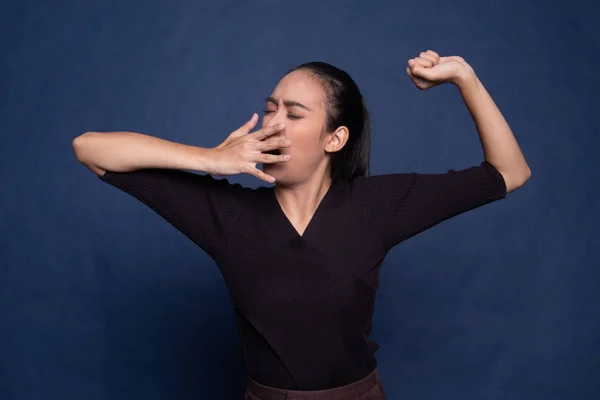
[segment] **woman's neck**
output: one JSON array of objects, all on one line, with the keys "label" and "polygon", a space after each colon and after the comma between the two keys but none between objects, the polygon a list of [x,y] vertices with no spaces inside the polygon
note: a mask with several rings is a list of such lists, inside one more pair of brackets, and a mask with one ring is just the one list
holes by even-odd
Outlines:
[{"label": "woman's neck", "polygon": [[328,173],[321,176],[314,174],[308,179],[298,184],[291,186],[277,185],[274,189],[276,197],[282,209],[290,221],[296,226],[304,227],[309,223],[323,198],[327,193],[333,181]]}]

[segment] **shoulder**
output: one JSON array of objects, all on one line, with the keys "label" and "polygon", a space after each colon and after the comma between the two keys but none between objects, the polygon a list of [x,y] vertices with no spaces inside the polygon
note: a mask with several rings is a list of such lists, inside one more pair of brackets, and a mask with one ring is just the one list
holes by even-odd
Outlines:
[{"label": "shoulder", "polygon": [[399,172],[397,173],[390,173],[375,175],[364,177],[358,177],[349,183],[353,193],[359,196],[374,196],[383,195],[386,190],[392,189],[395,191],[407,189],[413,184],[420,174],[415,172]]},{"label": "shoulder", "polygon": [[486,161],[482,161],[481,163],[458,169],[448,169],[444,172],[404,172],[390,173],[364,177],[358,177],[353,182],[353,186],[358,192],[375,193],[382,190],[390,190],[395,191],[409,189],[416,187],[427,187],[432,191],[443,190],[449,186],[469,186],[476,187],[478,186],[495,185],[501,188],[505,187],[504,180],[502,176],[499,172],[493,165]]}]

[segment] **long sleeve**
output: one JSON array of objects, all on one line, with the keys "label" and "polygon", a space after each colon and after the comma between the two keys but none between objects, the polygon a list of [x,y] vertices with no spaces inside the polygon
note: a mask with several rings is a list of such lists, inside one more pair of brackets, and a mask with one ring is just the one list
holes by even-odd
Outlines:
[{"label": "long sleeve", "polygon": [[394,173],[354,179],[354,188],[366,210],[366,213],[386,250],[416,234],[449,218],[494,201],[505,198],[507,192],[504,179],[500,172],[490,163],[484,160],[481,164],[457,171],[452,169],[445,173],[430,174],[414,173]]},{"label": "long sleeve", "polygon": [[186,171],[170,169],[143,169],[130,172],[116,172],[108,171],[99,178],[103,181],[126,192],[152,209],[208,253],[211,257],[215,258],[223,247],[230,232],[242,211],[248,194],[253,190],[237,184],[230,184],[226,178],[217,179],[208,174],[202,175]]}]

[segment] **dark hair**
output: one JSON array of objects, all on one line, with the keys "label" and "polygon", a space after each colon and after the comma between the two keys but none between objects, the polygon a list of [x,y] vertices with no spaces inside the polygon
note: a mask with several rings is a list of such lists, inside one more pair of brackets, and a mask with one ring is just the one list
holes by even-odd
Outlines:
[{"label": "dark hair", "polygon": [[348,141],[340,151],[332,154],[331,175],[334,182],[341,179],[350,181],[357,177],[369,177],[370,153],[370,116],[363,97],[357,85],[347,72],[325,62],[308,62],[290,69],[287,74],[297,70],[307,71],[315,77],[325,91],[326,117],[325,130],[330,133],[340,126],[346,126],[349,131]]}]

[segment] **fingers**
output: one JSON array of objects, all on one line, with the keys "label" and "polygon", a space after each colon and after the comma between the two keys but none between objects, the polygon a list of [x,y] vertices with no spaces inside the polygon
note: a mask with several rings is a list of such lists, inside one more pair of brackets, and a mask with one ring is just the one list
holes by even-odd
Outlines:
[{"label": "fingers", "polygon": [[265,127],[257,131],[256,131],[252,134],[256,140],[260,141],[270,136],[282,131],[285,127],[285,125],[283,124],[276,124],[278,125],[273,125]]},{"label": "fingers", "polygon": [[[421,78],[422,74],[416,75],[412,72],[410,67],[407,67],[406,70],[407,75],[409,76],[416,87],[422,90],[426,89],[427,88],[423,86],[423,82],[422,82],[417,78]],[[423,70],[427,70],[425,69],[421,69],[421,70],[416,72],[418,73]]]},{"label": "fingers", "polygon": [[257,147],[259,151],[266,151],[273,150],[281,148],[286,148],[291,146],[291,141],[284,138],[280,138],[276,139],[272,139],[259,142]]},{"label": "fingers", "polygon": [[241,129],[247,133],[248,133],[255,127],[258,120],[258,116],[257,113],[254,113],[249,121],[248,121],[243,125]]},{"label": "fingers", "polygon": [[258,114],[254,113],[251,118],[251,119],[246,122],[246,123],[236,130],[229,135],[228,139],[233,139],[247,135],[256,125],[258,120]]},{"label": "fingers", "polygon": [[[432,67],[436,64],[431,60],[427,58],[417,57],[416,58],[409,60],[409,65],[418,67],[420,66],[428,68]],[[412,60],[412,65],[411,63]]]},{"label": "fingers", "polygon": [[435,64],[439,63],[440,61],[440,56],[436,53],[430,50],[425,51],[427,52],[421,52],[418,57],[429,60]]},{"label": "fingers", "polygon": [[252,161],[259,163],[268,164],[278,163],[283,162],[289,161],[292,157],[288,154],[277,155],[262,153],[260,153],[256,155]]},{"label": "fingers", "polygon": [[275,178],[265,173],[259,169],[258,168],[254,168],[248,172],[250,174],[264,181],[271,183],[275,182]]},{"label": "fingers", "polygon": [[243,125],[234,131],[228,136],[226,141],[222,143],[223,146],[226,142],[240,137],[245,136],[255,127],[258,120],[258,114],[254,113],[250,119]]},{"label": "fingers", "polygon": [[[257,164],[259,163],[266,164],[270,164],[289,161],[291,157],[288,155],[277,155],[265,154],[261,153],[255,156],[252,161]],[[259,169],[254,166],[250,168],[246,173],[250,174],[260,179],[271,183],[275,182],[275,178],[267,174],[263,171]]]},{"label": "fingers", "polygon": [[415,77],[423,77],[424,79],[423,72],[424,71],[431,71],[430,65],[418,60],[419,59],[412,59],[408,61],[408,66],[406,69],[407,73],[411,78],[411,79]]},{"label": "fingers", "polygon": [[415,68],[424,67],[428,67],[428,65],[424,65],[422,61],[420,62],[416,60],[418,59],[412,59],[408,60],[408,68],[412,71],[414,71]]},{"label": "fingers", "polygon": [[435,65],[439,64],[442,58],[435,52],[431,50],[427,50],[426,52],[421,52],[418,57],[409,60],[408,63],[411,68],[416,67],[421,67],[430,68]]}]

